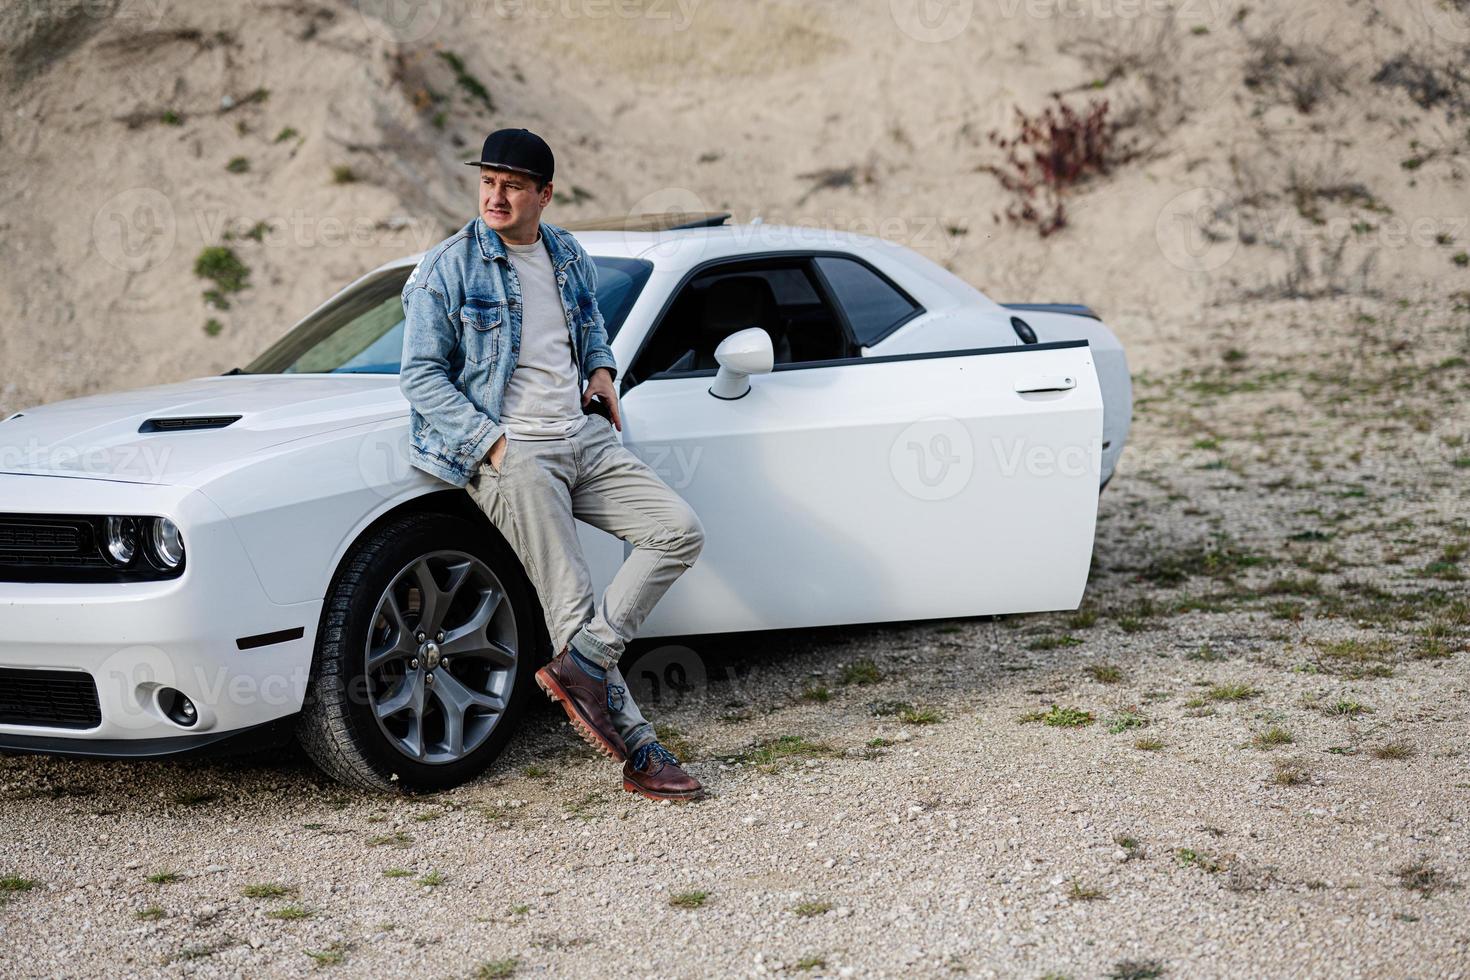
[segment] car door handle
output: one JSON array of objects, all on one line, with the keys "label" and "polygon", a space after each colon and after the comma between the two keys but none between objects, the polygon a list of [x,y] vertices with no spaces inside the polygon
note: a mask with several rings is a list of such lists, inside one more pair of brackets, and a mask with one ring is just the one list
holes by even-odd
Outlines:
[{"label": "car door handle", "polygon": [[1076,388],[1076,378],[1071,376],[1026,376],[1018,379],[1015,383],[1014,390],[1019,393],[1026,393],[1070,390]]}]

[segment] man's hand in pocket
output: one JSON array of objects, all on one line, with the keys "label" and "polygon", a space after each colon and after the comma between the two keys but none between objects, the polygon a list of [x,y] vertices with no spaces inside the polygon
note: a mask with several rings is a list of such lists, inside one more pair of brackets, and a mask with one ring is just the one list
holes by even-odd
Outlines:
[{"label": "man's hand in pocket", "polygon": [[492,448],[486,459],[497,473],[500,471],[501,462],[504,457],[507,445],[507,436],[503,434],[492,447]]}]

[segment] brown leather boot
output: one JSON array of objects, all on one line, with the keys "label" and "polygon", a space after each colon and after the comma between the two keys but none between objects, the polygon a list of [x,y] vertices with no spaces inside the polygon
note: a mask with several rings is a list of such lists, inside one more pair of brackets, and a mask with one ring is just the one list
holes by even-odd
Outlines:
[{"label": "brown leather boot", "polygon": [[594,748],[607,754],[616,761],[627,760],[626,748],[611,719],[607,703],[606,681],[594,678],[573,661],[566,646],[562,650],[548,665],[536,672],[535,681],[552,700],[560,703],[577,733]]},{"label": "brown leather boot", "polygon": [[650,799],[687,800],[700,796],[703,790],[699,781],[682,769],[675,757],[656,741],[639,748],[623,766],[623,787],[625,791],[638,793]]}]

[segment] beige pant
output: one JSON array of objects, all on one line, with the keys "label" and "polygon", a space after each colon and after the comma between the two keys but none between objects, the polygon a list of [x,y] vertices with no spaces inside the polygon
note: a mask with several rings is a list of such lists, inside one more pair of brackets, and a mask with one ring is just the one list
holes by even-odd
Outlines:
[{"label": "beige pant", "polygon": [[[582,656],[609,669],[609,703],[620,729],[643,722],[615,665],[645,618],[676,579],[694,563],[703,545],[704,529],[691,507],[638,457],[620,443],[610,420],[593,413],[580,430],[570,437],[534,441],[509,439],[498,471],[484,460],[465,489],[504,535],[521,560],[540,599],[554,652],[570,642]],[[625,540],[634,547],[598,602],[594,602],[590,572],[579,544],[575,522],[579,519]],[[623,700],[622,718],[613,703]]]}]

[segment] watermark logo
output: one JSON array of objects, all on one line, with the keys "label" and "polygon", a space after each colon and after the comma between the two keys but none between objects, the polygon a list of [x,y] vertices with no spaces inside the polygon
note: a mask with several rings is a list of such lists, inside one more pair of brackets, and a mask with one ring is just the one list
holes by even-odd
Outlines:
[{"label": "watermark logo", "polygon": [[928,501],[946,500],[962,492],[972,479],[974,465],[974,447],[968,428],[956,418],[936,416],[917,421],[903,429],[891,444],[889,461],[891,474],[902,489],[915,498]]},{"label": "watermark logo", "polygon": [[1199,187],[1179,194],[1166,203],[1156,219],[1155,238],[1162,255],[1173,266],[1187,272],[1207,272],[1219,269],[1231,260],[1239,245],[1239,226],[1229,196],[1219,188]]},{"label": "watermark logo", "polygon": [[357,466],[364,485],[385,500],[398,496],[413,481],[416,470],[410,459],[410,435],[407,415],[403,420],[390,426],[375,429],[363,437],[358,445]]},{"label": "watermark logo", "polygon": [[[710,212],[710,207],[700,195],[691,189],[680,187],[663,187],[644,196],[630,208],[625,218],[624,233],[626,243],[632,248],[641,243],[641,236],[654,227],[684,224]],[[649,254],[658,258],[668,258],[682,248],[688,247],[689,237],[665,228],[655,232],[657,241]]]},{"label": "watermark logo", "polygon": [[95,214],[92,229],[93,241],[99,255],[105,262],[122,271],[133,273],[145,271],[163,261],[172,253],[177,239],[177,220],[173,207],[166,195],[154,188],[134,187],[120,192],[109,198]]},{"label": "watermark logo", "polygon": [[419,41],[428,36],[440,23],[444,10],[442,0],[364,0],[358,4],[359,15],[368,29],[383,40],[398,43]]},{"label": "watermark logo", "polygon": [[952,40],[964,32],[969,25],[974,13],[974,0],[889,0],[890,14],[895,24],[904,35],[923,43],[940,43]]},{"label": "watermark logo", "polygon": [[679,645],[664,645],[640,655],[624,673],[631,694],[635,702],[641,706],[656,706],[663,709],[674,707],[708,687],[708,675],[703,659],[691,648]]},{"label": "watermark logo", "polygon": [[1444,40],[1456,45],[1464,44],[1470,41],[1470,10],[1462,0],[1413,0],[1422,18],[1435,38]]}]

